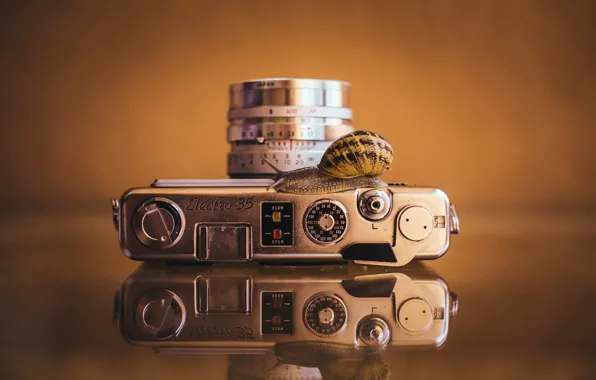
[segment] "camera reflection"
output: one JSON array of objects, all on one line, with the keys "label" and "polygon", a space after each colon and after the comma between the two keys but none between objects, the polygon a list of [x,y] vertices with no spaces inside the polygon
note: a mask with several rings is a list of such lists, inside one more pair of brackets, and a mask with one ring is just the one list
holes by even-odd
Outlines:
[{"label": "camera reflection", "polygon": [[418,263],[399,268],[370,267],[353,264],[339,265],[298,266],[172,265],[160,263],[145,263],[125,280],[115,299],[115,319],[125,340],[133,344],[153,347],[157,352],[175,354],[207,354],[220,353],[230,355],[228,373],[230,378],[277,378],[294,374],[309,378],[389,378],[389,368],[380,355],[386,349],[441,346],[446,339],[450,323],[457,311],[457,299],[440,277]]}]

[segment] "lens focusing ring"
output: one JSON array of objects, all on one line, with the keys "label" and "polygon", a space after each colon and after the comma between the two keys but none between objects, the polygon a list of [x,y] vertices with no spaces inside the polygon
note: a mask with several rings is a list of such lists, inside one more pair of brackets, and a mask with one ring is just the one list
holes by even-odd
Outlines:
[{"label": "lens focusing ring", "polygon": [[231,144],[231,151],[228,156],[228,174],[232,177],[270,177],[276,173],[259,157],[273,157],[276,165],[281,170],[291,170],[316,165],[327,147],[338,138],[354,130],[351,125],[352,114],[349,97],[349,84],[345,82],[329,80],[273,78],[236,83],[230,86],[230,107],[228,113],[227,141]]},{"label": "lens focusing ring", "polygon": [[230,85],[230,110],[252,108],[263,106],[298,106],[319,107],[350,108],[349,83],[334,80],[298,79],[278,78],[247,81]]}]

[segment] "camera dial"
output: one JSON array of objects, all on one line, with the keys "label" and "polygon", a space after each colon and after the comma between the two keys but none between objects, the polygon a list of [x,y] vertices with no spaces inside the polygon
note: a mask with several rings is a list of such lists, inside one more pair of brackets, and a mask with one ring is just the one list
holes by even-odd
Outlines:
[{"label": "camera dial", "polygon": [[322,336],[330,336],[341,332],[346,325],[347,321],[347,310],[345,304],[337,295],[331,294],[319,294],[312,297],[307,303],[304,309],[304,320],[307,326],[315,335]]},{"label": "camera dial", "polygon": [[428,302],[420,298],[412,298],[402,303],[398,311],[397,318],[402,327],[407,331],[411,333],[420,333],[426,331],[431,325],[433,321],[433,308]]},{"label": "camera dial", "polygon": [[167,339],[177,335],[184,323],[185,319],[185,310],[182,302],[176,295],[169,291],[163,290],[145,294],[139,301],[136,308],[135,317],[137,327],[144,333],[158,339]]},{"label": "camera dial", "polygon": [[341,240],[347,231],[348,225],[348,218],[347,211],[342,204],[336,201],[327,199],[320,200],[312,204],[306,211],[304,222],[307,234],[311,240],[318,244],[323,245],[333,244]]},{"label": "camera dial", "polygon": [[148,247],[154,249],[163,249],[168,248],[176,244],[181,237],[185,225],[185,221],[183,213],[177,205],[169,199],[158,197],[147,200],[138,207],[133,217],[133,225],[135,234],[140,241]]}]

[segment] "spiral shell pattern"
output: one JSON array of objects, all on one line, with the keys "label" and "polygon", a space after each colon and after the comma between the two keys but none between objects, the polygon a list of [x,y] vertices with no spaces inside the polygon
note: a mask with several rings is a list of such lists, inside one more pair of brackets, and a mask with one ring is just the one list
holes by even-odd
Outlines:
[{"label": "spiral shell pattern", "polygon": [[318,169],[329,176],[339,178],[348,178],[362,176],[377,176],[381,174],[390,167],[393,159],[393,150],[390,144],[381,136],[375,133],[368,131],[355,131],[341,137],[329,146],[318,165]]}]

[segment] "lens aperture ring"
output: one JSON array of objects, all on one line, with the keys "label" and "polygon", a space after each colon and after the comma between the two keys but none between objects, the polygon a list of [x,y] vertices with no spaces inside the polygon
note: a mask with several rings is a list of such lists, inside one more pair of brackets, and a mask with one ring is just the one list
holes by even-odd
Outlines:
[{"label": "lens aperture ring", "polygon": [[330,125],[323,123],[265,123],[243,124],[234,124],[227,127],[227,142],[246,141],[255,141],[261,143],[267,140],[298,140],[333,141],[344,135],[353,131],[352,126],[348,124]]}]

